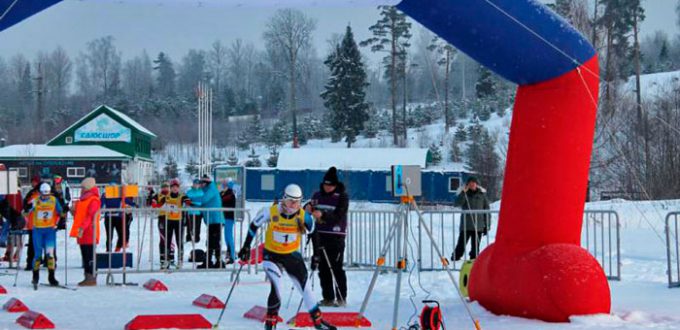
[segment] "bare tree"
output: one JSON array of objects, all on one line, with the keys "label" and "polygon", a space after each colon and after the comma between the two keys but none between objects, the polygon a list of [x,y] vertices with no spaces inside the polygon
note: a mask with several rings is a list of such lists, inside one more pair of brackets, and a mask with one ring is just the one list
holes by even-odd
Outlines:
[{"label": "bare tree", "polygon": [[264,38],[270,51],[279,54],[284,60],[287,66],[287,70],[289,86],[289,110],[292,116],[293,143],[295,148],[298,146],[297,110],[296,107],[296,88],[299,60],[301,51],[308,51],[311,47],[311,33],[316,29],[316,21],[300,11],[292,9],[279,9],[270,20],[264,33]]},{"label": "bare tree", "polygon": [[87,43],[87,51],[84,56],[89,66],[89,72],[91,83],[95,85],[95,90],[106,99],[114,93],[119,88],[121,61],[121,54],[117,50],[114,44],[114,38],[110,36],[99,38]]}]

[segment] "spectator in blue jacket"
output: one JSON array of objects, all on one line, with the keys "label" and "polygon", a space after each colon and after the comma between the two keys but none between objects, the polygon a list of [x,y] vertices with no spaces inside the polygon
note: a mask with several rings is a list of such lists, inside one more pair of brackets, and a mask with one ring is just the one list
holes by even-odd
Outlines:
[{"label": "spectator in blue jacket", "polygon": [[[190,210],[185,214],[189,217],[186,222],[187,229],[186,230],[186,242],[193,242],[195,243],[200,241],[201,224],[203,217],[200,211],[194,210]],[[194,179],[192,187],[186,192],[187,197],[192,201],[191,207],[196,208],[202,207],[203,191],[201,187],[201,181],[198,179]]]},{"label": "spectator in blue jacket", "polygon": [[221,257],[221,245],[222,227],[224,224],[224,219],[223,214],[219,209],[221,206],[220,192],[210,176],[204,174],[201,180],[203,195],[201,203],[203,208],[214,208],[214,211],[202,211],[203,220],[208,226],[208,251],[205,262],[198,268],[222,268],[223,264]]}]

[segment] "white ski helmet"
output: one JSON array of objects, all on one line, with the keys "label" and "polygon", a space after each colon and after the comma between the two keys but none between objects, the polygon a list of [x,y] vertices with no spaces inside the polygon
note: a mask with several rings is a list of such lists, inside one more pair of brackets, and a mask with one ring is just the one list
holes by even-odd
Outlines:
[{"label": "white ski helmet", "polygon": [[51,193],[51,188],[49,184],[47,183],[42,183],[39,189],[41,194],[46,195]]},{"label": "white ski helmet", "polygon": [[286,200],[292,200],[301,201],[303,197],[302,189],[298,185],[294,184],[290,184],[285,188],[284,192],[284,196],[283,199]]}]

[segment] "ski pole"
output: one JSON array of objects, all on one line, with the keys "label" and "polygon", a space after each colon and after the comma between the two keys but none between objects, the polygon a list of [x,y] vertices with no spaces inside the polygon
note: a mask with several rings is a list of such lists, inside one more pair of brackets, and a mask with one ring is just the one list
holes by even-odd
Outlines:
[{"label": "ski pole", "polygon": [[243,268],[246,263],[241,263],[238,270],[237,271],[235,280],[233,281],[227,297],[224,303],[224,305],[221,311],[217,321],[214,325],[213,323],[212,329],[218,329],[220,323],[225,311],[233,292],[235,287],[239,280],[239,276]]}]

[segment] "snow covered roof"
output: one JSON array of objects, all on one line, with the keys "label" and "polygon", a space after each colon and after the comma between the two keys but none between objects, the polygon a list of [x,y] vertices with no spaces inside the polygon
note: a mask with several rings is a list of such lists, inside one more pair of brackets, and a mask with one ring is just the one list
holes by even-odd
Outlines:
[{"label": "snow covered roof", "polygon": [[119,159],[124,159],[129,158],[128,156],[102,146],[94,145],[53,146],[28,144],[20,144],[16,145],[11,145],[0,149],[0,159],[17,158],[57,158],[62,159],[67,158],[85,158],[90,159],[94,158]]},{"label": "snow covered roof", "polygon": [[156,135],[134,120],[130,117],[123,113],[119,111],[107,106],[108,109],[125,121],[126,121],[136,129],[146,134],[156,137]]},{"label": "snow covered roof", "polygon": [[428,149],[412,148],[304,148],[294,149],[290,148],[280,150],[277,167],[281,169],[327,169],[332,166],[342,170],[358,169],[367,170],[389,170],[392,165],[418,165],[422,168],[426,168]]}]

